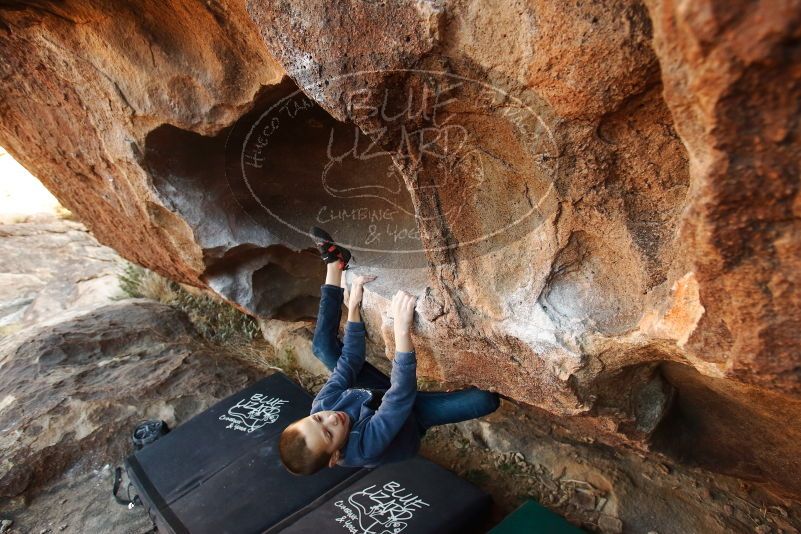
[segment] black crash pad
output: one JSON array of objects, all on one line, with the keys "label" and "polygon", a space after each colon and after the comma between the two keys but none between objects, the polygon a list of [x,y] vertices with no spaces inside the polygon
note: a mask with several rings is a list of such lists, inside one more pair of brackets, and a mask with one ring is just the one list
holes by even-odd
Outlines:
[{"label": "black crash pad", "polygon": [[366,470],[343,468],[325,469],[310,477],[297,477],[287,472],[280,463],[278,448],[280,433],[287,425],[310,412],[312,397],[281,373],[276,373],[221,401],[128,458],[125,463],[127,472],[160,532],[203,534],[242,534],[263,532],[332,491],[339,489],[365,474]]},{"label": "black crash pad", "polygon": [[284,534],[314,533],[373,534],[441,534],[474,532],[489,509],[490,497],[476,487],[434,463],[418,457],[407,461],[380,466],[298,518],[289,519],[278,525],[275,531]]}]

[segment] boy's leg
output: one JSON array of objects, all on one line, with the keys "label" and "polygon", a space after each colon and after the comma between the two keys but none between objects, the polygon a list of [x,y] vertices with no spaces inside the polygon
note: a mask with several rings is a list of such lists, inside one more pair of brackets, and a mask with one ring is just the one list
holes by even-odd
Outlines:
[{"label": "boy's leg", "polygon": [[342,273],[336,263],[328,263],[325,285],[321,286],[321,296],[316,326],[312,343],[313,354],[332,372],[341,353],[342,345],[337,336],[339,326],[341,318],[344,290],[340,285]]},{"label": "boy's leg", "polygon": [[422,434],[431,426],[454,423],[484,416],[495,411],[500,406],[500,398],[498,394],[472,387],[464,390],[452,392],[418,392],[415,402],[414,411]]}]

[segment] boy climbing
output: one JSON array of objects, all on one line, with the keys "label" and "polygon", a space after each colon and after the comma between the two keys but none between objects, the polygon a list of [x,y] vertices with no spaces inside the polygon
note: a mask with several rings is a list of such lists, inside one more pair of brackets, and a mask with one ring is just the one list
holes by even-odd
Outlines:
[{"label": "boy climbing", "polygon": [[313,352],[333,373],[313,401],[310,415],[289,425],[282,433],[279,446],[282,463],[290,472],[300,475],[311,474],[327,466],[360,466],[371,467],[412,457],[418,452],[421,437],[431,426],[453,423],[486,415],[498,409],[499,399],[497,394],[473,388],[452,392],[416,392],[416,357],[411,337],[416,297],[400,290],[394,296],[389,310],[394,319],[395,351],[390,379],[365,360],[365,329],[360,312],[364,284],[374,281],[376,276],[357,276],[352,282],[347,305],[348,315],[344,331],[344,342],[339,341],[337,334],[346,289],[342,271],[347,269],[351,254],[347,249],[335,243],[329,234],[316,227],[310,230],[327,268],[325,283],[322,287],[318,318],[313,340]]}]

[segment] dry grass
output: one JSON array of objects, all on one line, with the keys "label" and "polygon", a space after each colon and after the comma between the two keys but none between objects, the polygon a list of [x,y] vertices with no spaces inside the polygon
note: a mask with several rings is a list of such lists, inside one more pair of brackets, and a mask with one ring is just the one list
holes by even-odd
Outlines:
[{"label": "dry grass", "polygon": [[264,340],[256,320],[217,297],[196,289],[184,287],[140,266],[128,264],[120,278],[120,286],[123,292],[130,297],[151,299],[177,308],[186,313],[197,330],[206,341],[222,348],[229,354],[246,365],[263,371],[278,370],[289,376],[312,394],[317,393],[328,377],[311,374],[299,366],[292,346],[285,346],[277,349]]},{"label": "dry grass", "polygon": [[131,297],[152,299],[177,308],[186,313],[197,330],[207,341],[219,344],[242,347],[251,343],[256,339],[261,339],[261,333],[257,322],[251,317],[235,308],[218,297],[202,292],[191,292],[180,285],[140,266],[128,264],[120,278],[120,287],[125,294]]},{"label": "dry grass", "polygon": [[143,297],[158,301],[168,305],[175,304],[178,299],[177,291],[171,281],[151,271],[146,270],[139,281],[139,291]]}]

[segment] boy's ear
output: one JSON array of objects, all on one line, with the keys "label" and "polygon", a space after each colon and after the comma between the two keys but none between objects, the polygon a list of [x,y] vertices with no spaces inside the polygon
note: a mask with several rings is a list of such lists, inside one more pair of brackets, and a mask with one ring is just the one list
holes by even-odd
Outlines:
[{"label": "boy's ear", "polygon": [[341,457],[341,453],[340,450],[336,450],[331,456],[328,465],[329,468],[333,468]]}]

